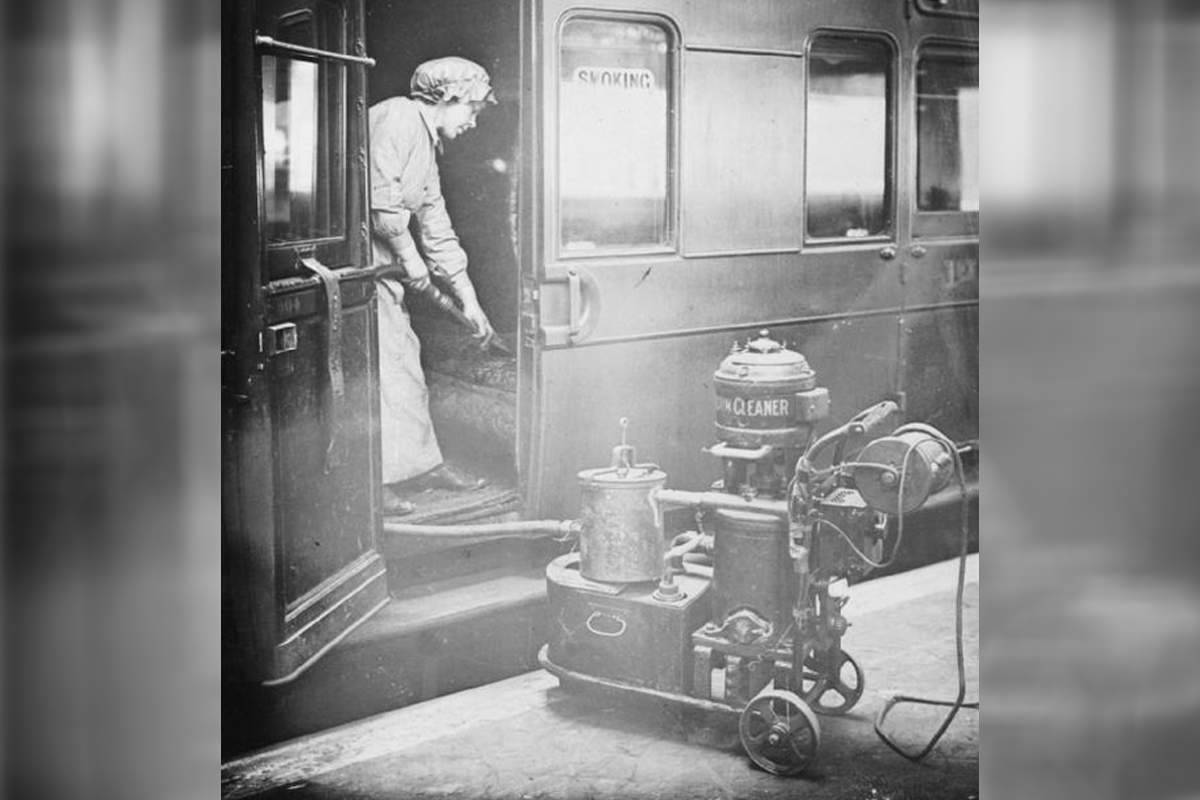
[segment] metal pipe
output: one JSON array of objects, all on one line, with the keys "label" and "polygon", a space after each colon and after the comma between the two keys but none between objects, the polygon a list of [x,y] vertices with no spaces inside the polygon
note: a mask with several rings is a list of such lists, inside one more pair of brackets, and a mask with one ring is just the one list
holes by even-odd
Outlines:
[{"label": "metal pipe", "polygon": [[383,530],[385,534],[450,539],[460,538],[469,539],[536,538],[552,537],[562,542],[577,537],[581,527],[578,520],[529,520],[496,523],[440,525],[436,524],[417,524],[389,521],[384,521]]},{"label": "metal pipe", "polygon": [[667,600],[677,598],[679,594],[679,590],[674,581],[674,576],[685,571],[683,559],[686,554],[693,551],[701,546],[703,535],[696,531],[689,531],[677,535],[672,541],[670,548],[663,558],[663,571],[658,588],[653,595],[656,600]]},{"label": "metal pipe", "polygon": [[677,490],[659,489],[651,494],[652,501],[657,504],[707,509],[724,509],[750,511],[781,517],[785,520],[789,520],[789,505],[786,501],[758,499],[748,499],[740,495],[714,491],[702,492],[693,492]]},{"label": "metal pipe", "polygon": [[277,40],[272,37],[258,34],[255,38],[255,44],[260,47],[277,50],[288,53],[364,65],[372,67],[376,65],[375,59],[363,56],[356,56],[348,54],[309,47],[288,42]]},{"label": "metal pipe", "polygon": [[678,569],[682,569],[682,560],[685,555],[701,547],[703,543],[703,535],[695,531],[689,531],[676,536],[673,540],[670,548],[664,556],[664,575],[672,571],[676,562],[680,565]]}]

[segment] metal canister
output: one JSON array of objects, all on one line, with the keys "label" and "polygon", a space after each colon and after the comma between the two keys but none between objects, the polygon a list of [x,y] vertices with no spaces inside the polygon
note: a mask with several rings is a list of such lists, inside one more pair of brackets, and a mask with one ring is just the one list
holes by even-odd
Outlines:
[{"label": "metal canister", "polygon": [[763,330],[743,346],[737,343],[715,372],[713,378],[716,395],[716,431],[722,441],[735,447],[756,448],[766,444],[776,447],[804,447],[812,424],[829,414],[829,398],[827,389],[816,386],[816,377],[803,355],[772,339],[768,330]]},{"label": "metal canister", "polygon": [[791,609],[786,597],[787,581],[792,566],[788,556],[786,523],[778,518],[759,513],[725,509],[714,511],[715,524],[713,602],[714,619],[719,621],[738,608],[749,608],[774,625],[776,630],[786,622],[786,613]]},{"label": "metal canister", "polygon": [[661,577],[666,546],[661,516],[653,499],[653,493],[664,486],[667,475],[655,464],[634,464],[633,447],[621,445],[614,448],[613,463],[608,467],[585,470],[578,473],[581,493],[580,572],[584,578],[602,582],[630,583],[657,580]]}]

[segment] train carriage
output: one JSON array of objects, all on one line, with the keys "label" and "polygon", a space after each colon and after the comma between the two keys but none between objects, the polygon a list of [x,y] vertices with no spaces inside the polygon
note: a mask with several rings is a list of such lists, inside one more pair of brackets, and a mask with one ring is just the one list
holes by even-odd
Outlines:
[{"label": "train carriage", "polygon": [[550,541],[467,541],[390,533],[379,504],[378,344],[369,238],[366,108],[404,92],[414,66],[432,57],[460,54],[488,68],[499,102],[441,156],[442,187],[484,308],[514,354],[484,352],[434,308],[412,302],[438,435],[449,460],[490,480],[479,492],[426,499],[413,519],[434,524],[571,517],[579,513],[578,471],[605,463],[625,417],[628,437],[680,487],[705,489],[722,475],[704,446],[714,444],[714,371],[734,346],[764,330],[805,357],[832,398],[827,426],[842,424],[863,407],[887,399],[963,444],[978,437],[978,29],[976,0],[756,0],[734,4],[710,0],[426,2],[379,0],[260,0],[225,4],[223,343],[223,597],[227,720],[226,748],[233,750],[528,669],[545,634],[543,570],[562,547]]}]

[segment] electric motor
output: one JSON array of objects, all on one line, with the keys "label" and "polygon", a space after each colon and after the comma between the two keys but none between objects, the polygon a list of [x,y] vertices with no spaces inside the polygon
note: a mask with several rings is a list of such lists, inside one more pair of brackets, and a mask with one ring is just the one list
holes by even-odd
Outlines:
[{"label": "electric motor", "polygon": [[953,476],[955,462],[951,444],[935,429],[919,423],[911,423],[897,429],[893,434],[870,442],[857,456],[858,465],[853,468],[854,481],[864,498],[873,508],[889,514],[908,513],[923,505],[930,495],[946,487]]}]

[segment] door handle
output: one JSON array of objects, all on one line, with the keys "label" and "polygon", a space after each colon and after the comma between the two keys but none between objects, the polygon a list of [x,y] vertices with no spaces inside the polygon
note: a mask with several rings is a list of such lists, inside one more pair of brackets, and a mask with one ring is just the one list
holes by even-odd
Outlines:
[{"label": "door handle", "polygon": [[595,278],[587,269],[577,266],[548,268],[544,286],[555,285],[554,290],[542,290],[537,299],[538,304],[546,303],[548,296],[556,300],[548,305],[552,310],[548,317],[543,310],[540,333],[543,343],[549,346],[574,345],[586,340],[597,326],[600,310],[600,286]]},{"label": "door handle", "polygon": [[878,254],[881,259],[887,261],[894,260],[897,254],[897,250],[895,246],[889,245],[881,249]]},{"label": "door handle", "polygon": [[594,277],[585,269],[573,267],[567,271],[568,297],[568,340],[570,344],[576,344],[590,336],[598,320],[600,297],[599,287]]},{"label": "door handle", "polygon": [[298,334],[296,324],[290,322],[267,326],[263,350],[266,355],[270,357],[294,351],[298,348]]},{"label": "door handle", "polygon": [[568,336],[573,344],[581,330],[581,320],[583,313],[583,304],[581,280],[578,270],[573,268],[568,271]]}]

